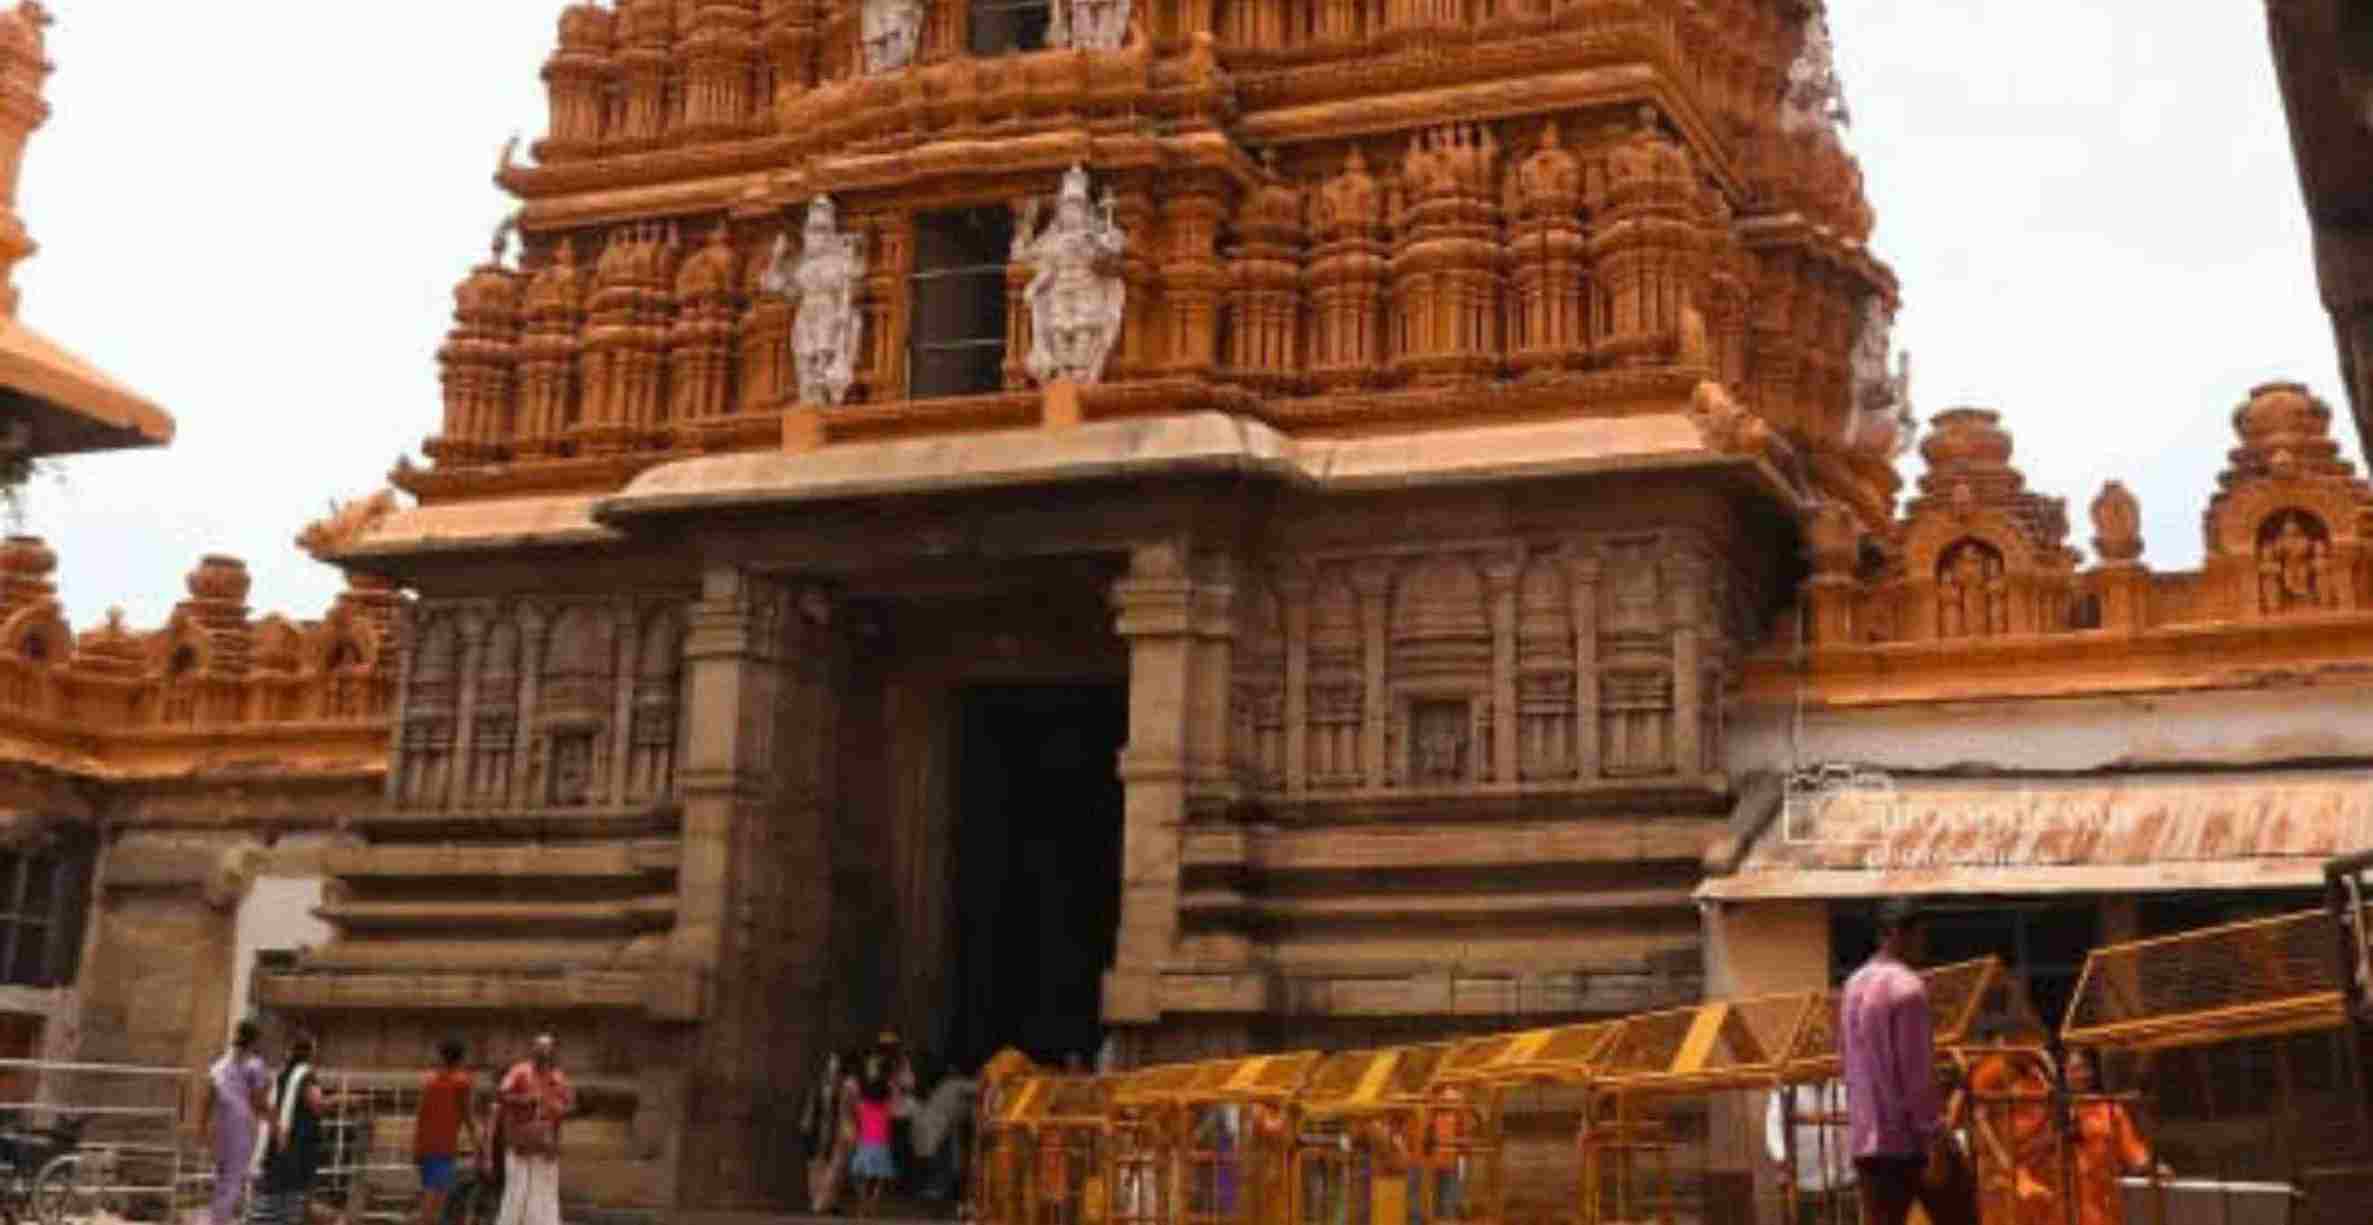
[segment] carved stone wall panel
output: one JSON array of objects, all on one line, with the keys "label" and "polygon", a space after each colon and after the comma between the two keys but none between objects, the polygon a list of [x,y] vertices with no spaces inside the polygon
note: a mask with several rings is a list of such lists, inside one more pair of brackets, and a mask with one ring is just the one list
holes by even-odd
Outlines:
[{"label": "carved stone wall panel", "polygon": [[617,637],[616,610],[607,603],[578,602],[562,605],[554,617],[543,660],[539,708],[535,711],[537,756],[541,764],[534,803],[556,807],[586,806],[605,802],[615,728]]}]

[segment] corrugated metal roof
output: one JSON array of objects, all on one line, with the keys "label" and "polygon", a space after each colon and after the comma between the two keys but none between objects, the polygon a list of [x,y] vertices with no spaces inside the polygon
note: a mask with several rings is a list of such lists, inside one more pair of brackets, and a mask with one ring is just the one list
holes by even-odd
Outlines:
[{"label": "corrugated metal roof", "polygon": [[1761,834],[1733,875],[1707,881],[1697,896],[1720,900],[1873,896],[1904,893],[1998,894],[2311,887],[2320,884],[2324,859],[2373,844],[2373,773],[2336,771],[2322,774],[2156,776],[2076,779],[1934,780],[1865,784],[1790,802]]}]

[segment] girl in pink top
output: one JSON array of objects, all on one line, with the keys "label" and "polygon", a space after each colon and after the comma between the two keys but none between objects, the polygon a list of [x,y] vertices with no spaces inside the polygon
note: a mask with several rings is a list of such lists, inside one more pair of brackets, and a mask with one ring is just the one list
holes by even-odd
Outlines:
[{"label": "girl in pink top", "polygon": [[877,1065],[868,1068],[853,1108],[856,1122],[857,1146],[850,1171],[860,1182],[863,1211],[870,1213],[897,1174],[891,1150],[893,1093],[887,1076],[880,1074]]}]

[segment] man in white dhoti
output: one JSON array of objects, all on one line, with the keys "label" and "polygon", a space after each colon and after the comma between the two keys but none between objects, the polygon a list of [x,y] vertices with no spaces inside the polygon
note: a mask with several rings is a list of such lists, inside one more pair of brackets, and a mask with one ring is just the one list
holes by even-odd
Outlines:
[{"label": "man in white dhoti", "polygon": [[574,1090],[557,1064],[556,1039],[547,1033],[535,1038],[531,1057],[514,1065],[504,1076],[498,1088],[501,1138],[505,1154],[505,1184],[496,1225],[561,1225],[558,1197],[560,1125],[575,1108]]}]

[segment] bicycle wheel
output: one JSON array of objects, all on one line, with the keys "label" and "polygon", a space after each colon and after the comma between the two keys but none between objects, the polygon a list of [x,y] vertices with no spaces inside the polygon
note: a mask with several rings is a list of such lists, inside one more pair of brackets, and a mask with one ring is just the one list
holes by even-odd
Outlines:
[{"label": "bicycle wheel", "polygon": [[61,1225],[68,1220],[87,1221],[93,1219],[104,1205],[103,1188],[91,1184],[86,1177],[92,1170],[79,1154],[68,1153],[51,1159],[36,1173],[28,1198],[30,1219],[40,1225]]}]

